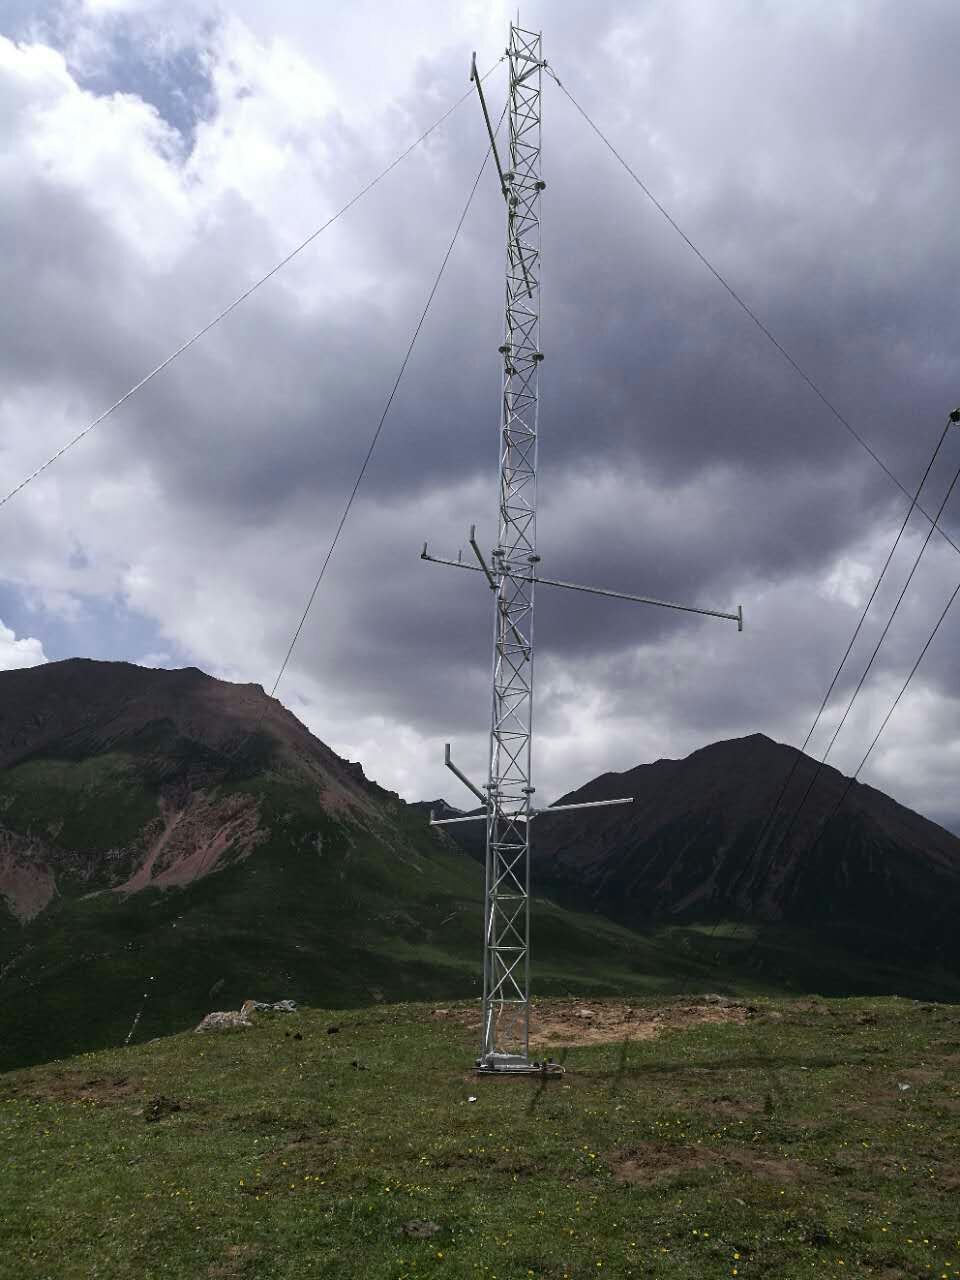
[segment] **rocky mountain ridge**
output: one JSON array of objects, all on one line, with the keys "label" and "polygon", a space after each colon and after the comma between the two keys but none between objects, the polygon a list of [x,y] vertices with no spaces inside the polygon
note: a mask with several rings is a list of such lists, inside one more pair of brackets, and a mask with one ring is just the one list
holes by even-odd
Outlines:
[{"label": "rocky mountain ridge", "polygon": [[[215,998],[220,1007],[238,1007],[245,998],[284,998],[327,1007],[353,1007],[383,1000],[444,999],[477,995],[481,981],[482,871],[412,807],[365,777],[360,765],[343,760],[257,685],[230,685],[195,670],[170,671],[73,659],[0,675],[0,1068],[196,1026]],[[665,955],[626,928],[540,900],[536,905],[538,989],[552,994],[681,988],[692,972],[705,984],[706,964]]]},{"label": "rocky mountain ridge", "polygon": [[[903,939],[913,946],[960,960],[951,920],[960,896],[960,839],[872,787],[856,783],[848,790],[848,778],[791,748],[759,734],[706,746],[682,760],[662,760],[621,773],[605,774],[561,798],[567,804],[634,794],[635,805],[537,819],[533,864],[538,881],[633,925],[659,920],[741,920],[816,928],[851,927]],[[780,803],[776,803],[787,777],[790,781]]]},{"label": "rocky mountain ridge", "polygon": [[182,886],[250,855],[265,838],[260,799],[243,788],[242,781],[267,768],[315,789],[325,812],[347,814],[354,821],[381,826],[399,799],[365,779],[361,766],[342,760],[258,685],[229,685],[193,668],[172,671],[78,659],[0,674],[0,894],[18,920],[29,920],[50,903],[61,881],[87,889],[108,888],[127,895],[150,887]]}]

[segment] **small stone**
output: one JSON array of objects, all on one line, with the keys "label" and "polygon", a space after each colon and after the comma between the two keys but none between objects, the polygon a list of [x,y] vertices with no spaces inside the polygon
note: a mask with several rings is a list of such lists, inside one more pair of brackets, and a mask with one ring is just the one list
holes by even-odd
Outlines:
[{"label": "small stone", "polygon": [[412,1220],[404,1224],[402,1229],[403,1233],[411,1237],[419,1239],[426,1239],[431,1237],[438,1233],[442,1228],[434,1222],[427,1220]]},{"label": "small stone", "polygon": [[235,1028],[247,1028],[253,1025],[250,1020],[250,1015],[256,1007],[256,1001],[246,1000],[239,1011],[220,1011],[207,1014],[196,1028],[197,1032]]}]

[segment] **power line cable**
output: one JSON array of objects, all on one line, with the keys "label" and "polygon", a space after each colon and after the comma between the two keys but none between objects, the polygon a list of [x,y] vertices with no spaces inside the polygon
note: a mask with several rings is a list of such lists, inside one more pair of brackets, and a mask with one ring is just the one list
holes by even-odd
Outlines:
[{"label": "power line cable", "polygon": [[952,414],[947,421],[885,561],[843,655],[803,742],[796,752],[791,767],[769,812],[744,870],[748,870],[766,839],[780,806],[827,705],[861,630],[918,502],[921,493],[941,450],[953,420]]},{"label": "power line cable", "polygon": [[[931,524],[888,620],[854,691],[807,788],[792,815],[789,822],[774,851],[774,857],[784,845],[800,812],[803,808],[819,777],[836,740],[839,735],[871,669],[908,589],[932,536],[935,525]],[[958,468],[937,513],[939,519],[960,477],[960,468]]]},{"label": "power line cable", "polygon": [[918,669],[922,661],[960,591],[960,581],[950,596],[938,620],[880,726],[875,736],[853,775],[847,780],[847,784],[827,822],[822,829],[820,834],[835,817],[860,774]]},{"label": "power line cable", "polygon": [[[304,626],[328,566],[333,555],[383,429],[386,419],[440,283],[472,203],[493,147],[488,145],[482,162],[441,263],[391,389],[351,491],[348,497],[314,584],[269,694],[265,696],[264,706],[253,727],[243,734],[229,753],[236,762],[242,749],[261,728]],[[506,109],[506,104],[497,126],[498,134]],[[201,869],[199,865],[193,880]]]},{"label": "power line cable", "polygon": [[[174,361],[238,307],[264,284],[279,272],[380,182],[456,111],[474,92],[471,87],[413,142],[326,221],[161,362],[0,500],[2,507]],[[503,60],[502,56],[481,78],[485,80]]]},{"label": "power line cable", "polygon": [[483,160],[438,271],[390,392],[353,487],[347,500],[317,577],[272,688],[270,696],[274,696],[291,657],[329,563],[332,557],[378,441],[388,414],[450,257],[470,208],[492,150],[492,145],[486,149]]},{"label": "power line cable", "polygon": [[[871,446],[822,390],[816,382],[782,344],[737,291],[692,240],[560,80],[548,65],[546,71],[593,131],[639,187],[643,193],[724,289],[842,426],[862,447],[906,496],[910,497],[909,491]],[[959,554],[960,547],[947,532],[939,528],[925,509],[917,503],[917,508]]]},{"label": "power line cable", "polygon": [[[723,275],[696,245],[560,80],[552,68],[546,67],[548,73],[581,116],[654,206],[723,288],[849,434],[856,440],[907,497],[911,496],[906,487],[823,391],[811,376],[790,353]],[[946,531],[938,526],[939,515],[933,519],[917,499],[912,497],[908,517],[916,508],[931,523],[931,532],[935,527],[943,538],[960,554],[960,547]],[[773,808],[775,813],[793,773],[793,768]],[[825,699],[824,706],[839,676],[839,668]],[[802,752],[802,748],[794,764],[794,770]],[[767,833],[765,828],[761,840]],[[846,653],[840,668],[846,660]],[[950,419],[956,421],[955,414]]]}]

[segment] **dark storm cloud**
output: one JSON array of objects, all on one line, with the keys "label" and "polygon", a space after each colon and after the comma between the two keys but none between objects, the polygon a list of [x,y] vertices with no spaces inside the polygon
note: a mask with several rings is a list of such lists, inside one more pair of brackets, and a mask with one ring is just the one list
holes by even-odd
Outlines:
[{"label": "dark storm cloud", "polygon": [[[546,87],[541,549],[546,573],[721,608],[745,604],[748,633],[710,632],[683,615],[540,592],[537,633],[545,658],[610,691],[610,719],[648,712],[703,734],[797,726],[817,704],[856,618],[854,604],[823,596],[823,580],[844,553],[876,572],[907,501],[694,257],[548,81]],[[957,187],[951,57],[960,37],[960,11],[935,3],[828,10],[731,6],[722,25],[706,5],[546,10],[549,60],[692,236],[909,489],[917,482],[947,413],[960,399],[960,325],[955,308]],[[250,566],[262,650],[281,656],[365,450],[484,150],[483,128],[473,101],[350,214],[79,448],[122,471],[145,463],[161,494],[151,518],[172,542],[192,531],[183,553],[224,557],[239,534],[262,535],[266,565]],[[293,694],[313,682],[430,735],[483,724],[488,674],[489,598],[480,581],[417,560],[424,537],[442,554],[455,549],[474,520],[493,541],[503,209],[487,172],[430,314],[286,684]],[[20,250],[2,269],[24,306],[4,329],[6,370],[28,384],[72,386],[91,417],[287,249],[267,212],[223,190],[169,269],[154,269],[102,220],[91,194],[35,175],[12,181],[1,234]],[[374,136],[337,108],[284,134],[325,207],[297,209],[291,243],[317,225],[466,87],[460,55],[423,58],[414,84]],[[183,63],[137,64],[135,18],[101,85],[130,86],[182,132],[211,114],[211,79],[196,49]],[[908,670],[931,612],[920,581],[910,627],[892,632],[877,673]],[[959,691],[956,670],[939,651],[923,675],[944,696]],[[939,556],[924,589],[943,592],[960,563]],[[570,703],[556,690],[543,695],[546,733]],[[182,117],[149,78],[154,71],[185,98]],[[933,504],[947,482],[945,461],[929,484]]]}]

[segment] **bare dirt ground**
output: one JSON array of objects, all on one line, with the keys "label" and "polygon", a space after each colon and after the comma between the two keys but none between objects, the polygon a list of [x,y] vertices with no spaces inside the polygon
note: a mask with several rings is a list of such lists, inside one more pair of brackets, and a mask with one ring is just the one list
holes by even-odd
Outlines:
[{"label": "bare dirt ground", "polygon": [[38,1076],[28,1075],[21,1078],[11,1090],[12,1095],[58,1102],[83,1103],[99,1105],[108,1105],[126,1101],[139,1095],[143,1083],[139,1078],[123,1075],[90,1076],[88,1072],[58,1071],[54,1074]]},{"label": "bare dirt ground", "polygon": [[690,1170],[697,1170],[719,1165],[734,1172],[742,1171],[760,1180],[781,1183],[790,1183],[808,1180],[815,1175],[810,1168],[798,1160],[771,1157],[744,1147],[718,1152],[699,1146],[681,1146],[653,1141],[639,1144],[627,1150],[616,1152],[609,1158],[616,1180],[621,1183],[635,1185],[651,1185],[680,1175]]},{"label": "bare dirt ground", "polygon": [[[703,996],[683,999],[655,1006],[608,1000],[589,1002],[566,999],[536,1001],[533,1006],[530,1041],[532,1046],[545,1048],[654,1039],[663,1031],[707,1023],[744,1023],[754,1012],[753,1007],[723,996]],[[435,1008],[430,1016],[435,1020],[456,1022],[469,1029],[478,1031],[480,1026],[480,1008]]]}]

